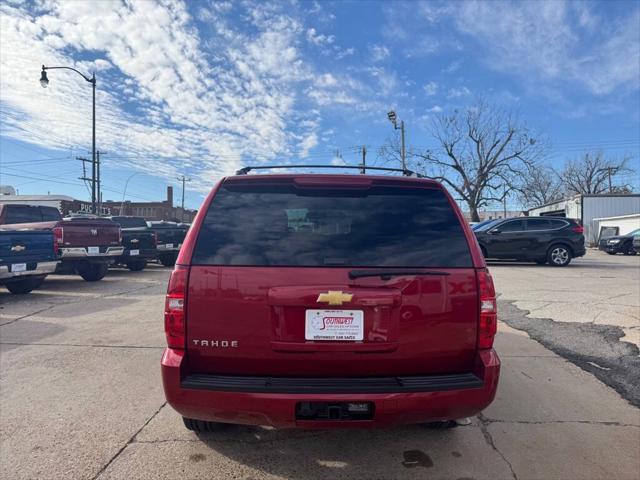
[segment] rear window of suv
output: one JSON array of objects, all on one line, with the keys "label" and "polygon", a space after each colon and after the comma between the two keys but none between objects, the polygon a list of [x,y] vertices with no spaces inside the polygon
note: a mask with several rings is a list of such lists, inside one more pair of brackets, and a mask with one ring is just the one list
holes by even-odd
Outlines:
[{"label": "rear window of suv", "polygon": [[298,189],[291,185],[237,185],[227,184],[218,190],[204,219],[194,251],[192,264],[254,266],[302,266],[459,267],[472,267],[472,261],[466,238],[455,212],[444,193],[439,189],[374,186],[365,190],[303,188]]}]

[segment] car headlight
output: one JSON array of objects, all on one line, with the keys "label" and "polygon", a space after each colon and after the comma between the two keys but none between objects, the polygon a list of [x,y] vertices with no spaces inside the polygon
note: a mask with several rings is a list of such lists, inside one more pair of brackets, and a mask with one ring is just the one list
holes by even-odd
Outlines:
[{"label": "car headlight", "polygon": [[609,244],[616,244],[620,242],[620,240],[618,239],[613,239],[608,241]]}]

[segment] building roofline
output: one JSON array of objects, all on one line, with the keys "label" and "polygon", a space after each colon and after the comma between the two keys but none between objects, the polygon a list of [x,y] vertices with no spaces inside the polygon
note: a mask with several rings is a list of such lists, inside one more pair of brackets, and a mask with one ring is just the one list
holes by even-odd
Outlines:
[{"label": "building roofline", "polygon": [[533,210],[542,208],[563,202],[574,200],[578,197],[584,198],[607,197],[629,197],[633,198],[636,197],[640,197],[640,194],[630,193],[606,193],[602,194],[578,194],[558,200],[551,202],[538,206],[526,210],[527,213]]}]

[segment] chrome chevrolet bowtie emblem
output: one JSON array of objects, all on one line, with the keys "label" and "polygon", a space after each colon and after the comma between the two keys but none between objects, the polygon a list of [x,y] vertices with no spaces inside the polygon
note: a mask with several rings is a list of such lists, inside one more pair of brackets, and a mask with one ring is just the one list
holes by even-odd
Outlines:
[{"label": "chrome chevrolet bowtie emblem", "polygon": [[325,302],[331,305],[341,305],[346,302],[350,302],[353,298],[353,294],[347,293],[340,291],[329,291],[326,293],[321,293],[317,299],[317,303]]},{"label": "chrome chevrolet bowtie emblem", "polygon": [[21,245],[16,245],[11,248],[11,251],[17,252],[21,252],[25,250],[26,248],[25,246]]}]

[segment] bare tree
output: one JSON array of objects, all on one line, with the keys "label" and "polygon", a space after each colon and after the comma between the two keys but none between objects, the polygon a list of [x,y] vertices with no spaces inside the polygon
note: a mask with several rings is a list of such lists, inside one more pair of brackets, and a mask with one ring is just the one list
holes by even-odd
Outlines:
[{"label": "bare tree", "polygon": [[534,166],[527,169],[527,173],[518,192],[518,196],[523,204],[529,207],[535,207],[547,204],[561,199],[564,195],[564,191],[562,182],[558,174],[551,168],[547,166]]},{"label": "bare tree", "polygon": [[624,193],[632,191],[631,186],[621,181],[621,175],[631,172],[627,165],[631,157],[625,157],[621,159],[607,158],[602,151],[584,153],[580,158],[568,161],[560,174],[561,179],[568,193],[577,194]]},{"label": "bare tree", "polygon": [[435,151],[428,150],[414,153],[419,169],[422,173],[446,183],[468,207],[472,221],[479,221],[479,209],[493,202],[501,202],[515,190],[518,190],[527,170],[537,163],[543,151],[544,142],[532,134],[517,117],[480,101],[463,111],[456,111],[451,115],[442,114],[434,118],[430,130],[440,147]]}]

